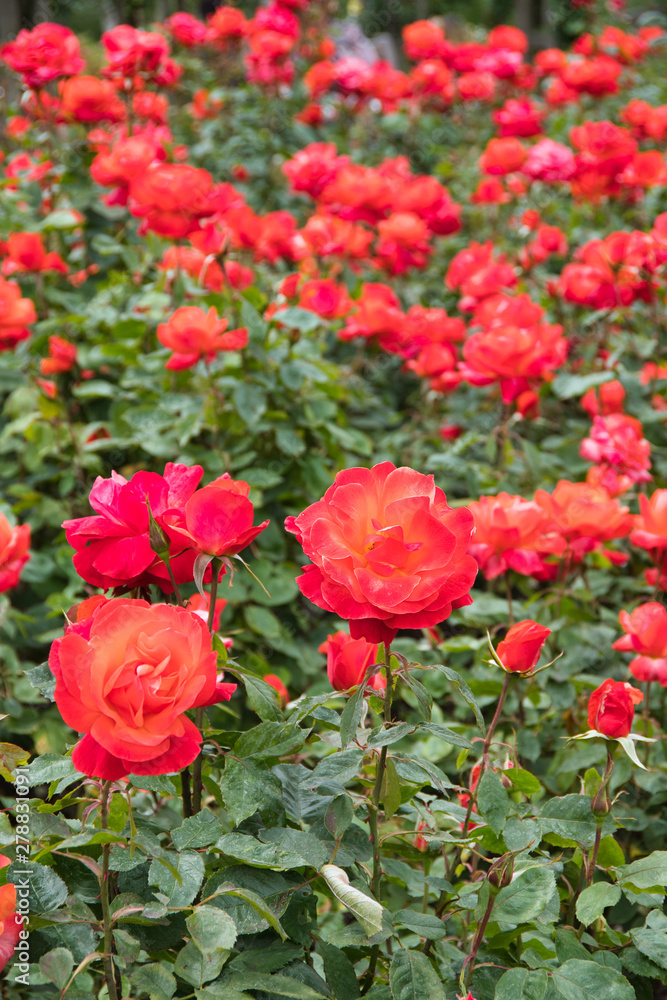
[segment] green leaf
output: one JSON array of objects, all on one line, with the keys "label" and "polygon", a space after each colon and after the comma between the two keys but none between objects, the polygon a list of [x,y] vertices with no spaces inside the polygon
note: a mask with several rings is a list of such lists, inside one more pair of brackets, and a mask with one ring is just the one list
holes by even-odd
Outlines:
[{"label": "green leaf", "polygon": [[575,375],[564,373],[560,374],[550,383],[550,387],[559,399],[563,400],[582,396],[590,388],[596,387],[613,379],[614,373],[608,370],[584,375]]},{"label": "green leaf", "polygon": [[171,1000],[177,988],[176,979],[164,964],[157,962],[140,966],[137,970],[132,973],[131,979],[132,985],[139,995],[148,994],[151,1000]]},{"label": "green leaf", "polygon": [[274,828],[263,831],[260,835],[263,841],[279,846],[285,853],[298,855],[302,859],[302,863],[319,870],[329,859],[331,852],[328,846],[311,833],[305,831],[282,828]]},{"label": "green leaf", "polygon": [[344,870],[332,864],[323,865],[321,872],[329,887],[336,897],[357,919],[369,937],[371,937],[382,930],[382,920],[383,908],[380,903],[350,885],[349,878]]},{"label": "green leaf", "polygon": [[[432,696],[426,687],[415,677],[413,672],[408,670],[403,676],[404,681],[416,697],[419,709],[423,717],[428,721],[431,717],[433,701]],[[443,729],[445,727],[437,727]]]},{"label": "green leaf", "polygon": [[[275,912],[262,896],[250,889],[236,886],[228,886],[222,885],[217,891],[219,895],[227,896],[243,901],[247,906],[234,905],[231,909],[231,915],[237,927],[238,933],[257,933],[271,926],[279,934],[283,941],[288,938]],[[275,894],[271,893],[275,908],[276,902],[278,912],[283,912],[287,906],[289,897],[287,893],[282,897],[275,898]],[[247,911],[248,907],[253,911],[249,920]]]},{"label": "green leaf", "polygon": [[510,768],[502,772],[511,782],[516,787],[523,793],[528,796],[535,794],[541,790],[541,785],[538,779],[529,771],[519,768]]},{"label": "green leaf", "polygon": [[442,921],[433,913],[423,913],[408,909],[400,909],[394,915],[394,924],[399,923],[421,936],[430,940],[439,940],[443,938],[446,932],[446,928]]},{"label": "green leaf", "polygon": [[598,882],[583,890],[579,895],[576,902],[576,915],[579,921],[586,927],[602,916],[604,909],[610,906],[614,906],[621,898],[621,890],[619,886],[604,882]]},{"label": "green leaf", "polygon": [[285,997],[295,1000],[319,1000],[326,995],[301,982],[288,976],[248,973],[235,973],[232,980],[234,988],[241,991],[245,989],[260,990],[272,996]]},{"label": "green leaf", "polygon": [[268,326],[258,311],[247,299],[243,298],[241,302],[241,321],[242,325],[248,328],[250,342],[261,344],[265,341]]},{"label": "green leaf", "polygon": [[241,381],[236,383],[232,396],[235,410],[249,428],[254,428],[258,424],[266,410],[267,406],[266,391],[259,385],[249,382]]},{"label": "green leaf", "polygon": [[431,723],[420,723],[417,728],[417,732],[425,731],[452,745],[462,747],[466,749],[472,749],[472,745],[467,738],[442,725]]},{"label": "green leaf", "polygon": [[201,987],[204,983],[217,978],[229,954],[228,950],[220,949],[215,951],[208,957],[203,954],[194,941],[189,941],[180,950],[177,955],[174,970],[177,975],[195,987]]},{"label": "green leaf", "polygon": [[335,798],[328,808],[324,818],[324,823],[326,828],[336,840],[342,836],[345,831],[350,825],[354,816],[354,805],[349,795],[345,794],[341,794]]},{"label": "green leaf", "polygon": [[[16,860],[7,868],[7,881],[13,883],[17,888],[23,888],[27,878],[29,889],[30,913],[37,914],[56,909],[66,901],[68,894],[68,890],[64,881],[49,867],[32,861],[28,866]],[[28,877],[23,873],[29,868]]]},{"label": "green leaf", "polygon": [[381,793],[381,798],[386,820],[391,819],[397,811],[401,803],[401,787],[399,778],[394,764],[392,759],[387,757],[385,764],[385,769],[382,782]]},{"label": "green leaf", "polygon": [[550,869],[544,866],[536,866],[527,869],[514,878],[510,884],[501,889],[497,896],[493,911],[493,920],[515,924],[526,923],[536,918],[543,912],[556,888],[555,875]]},{"label": "green leaf", "polygon": [[646,857],[627,865],[617,866],[616,871],[619,882],[623,888],[629,888],[637,892],[652,891],[667,886],[667,851],[655,851]]},{"label": "green leaf", "polygon": [[323,325],[325,321],[317,314],[310,310],[296,306],[280,310],[281,311],[275,315],[274,319],[282,324],[296,329],[304,333],[309,333]]},{"label": "green leaf", "polygon": [[44,783],[49,783],[71,776],[73,781],[76,777],[85,777],[77,772],[70,757],[53,754],[45,754],[32,760],[24,773],[27,775],[30,787]]},{"label": "green leaf", "polygon": [[204,875],[204,862],[201,856],[193,851],[184,851],[176,855],[171,855],[173,862],[169,867],[159,858],[154,858],[151,864],[148,878],[150,884],[157,885],[160,892],[167,896],[169,907],[184,907],[189,905],[196,896],[202,883]]},{"label": "green leaf", "polygon": [[523,968],[513,968],[504,973],[498,981],[495,989],[494,1000],[543,1000],[547,989],[548,981],[546,970],[542,969],[533,972]]},{"label": "green leaf", "polygon": [[650,960],[663,969],[667,969],[667,917],[659,909],[654,909],[647,916],[645,926],[641,928],[634,928],[630,931],[635,947]]},{"label": "green leaf", "polygon": [[479,782],[477,793],[477,806],[481,815],[495,833],[499,835],[502,831],[507,813],[509,809],[509,797],[501,778],[492,768],[488,767],[484,772]]},{"label": "green leaf", "polygon": [[240,833],[229,833],[220,838],[215,846],[227,856],[242,862],[252,867],[272,869],[278,871],[301,867],[305,864],[302,857],[295,853],[284,850],[275,844],[263,844],[253,837]]},{"label": "green leaf", "polygon": [[242,759],[267,760],[276,760],[282,756],[295,752],[302,748],[309,731],[291,723],[279,722],[265,722],[241,735],[234,744],[234,757]]},{"label": "green leaf", "polygon": [[196,849],[211,845],[217,841],[223,832],[223,826],[219,819],[208,809],[204,808],[194,816],[186,818],[181,826],[172,831],[172,840],[177,852],[186,849]]},{"label": "green leaf", "polygon": [[218,907],[206,904],[198,906],[195,910],[186,920],[186,924],[191,937],[205,958],[210,959],[217,950],[227,951],[233,947],[237,937],[237,931],[235,923],[229,914]]},{"label": "green leaf", "polygon": [[445,1000],[445,994],[443,986],[428,958],[421,952],[402,949],[396,952],[393,957],[390,969],[389,981],[393,1000]]},{"label": "green leaf", "polygon": [[[586,795],[571,794],[549,800],[542,806],[539,822],[542,837],[549,836],[560,846],[574,846],[578,844],[584,848],[593,847],[597,828],[595,818],[591,810],[591,801]],[[613,825],[607,818],[605,822],[607,827],[613,830]]]},{"label": "green leaf", "polygon": [[486,728],[482,713],[476,700],[469,686],[456,671],[442,664],[436,664],[433,669],[436,669],[445,675],[455,686],[464,700],[473,711],[478,726],[483,735],[486,733]]},{"label": "green leaf", "polygon": [[364,686],[362,683],[348,700],[341,715],[341,725],[340,729],[341,745],[343,751],[356,737],[363,705]]},{"label": "green leaf", "polygon": [[249,706],[263,721],[280,721],[283,717],[276,691],[262,679],[254,675],[240,672],[228,667],[226,671],[235,675],[245,686]]},{"label": "green leaf", "polygon": [[342,950],[330,944],[318,943],[318,950],[322,956],[326,980],[333,993],[335,1000],[355,1000],[362,995],[354,968],[350,960]]},{"label": "green leaf", "polygon": [[623,1000],[636,1000],[634,989],[621,973],[610,967],[602,966],[595,962],[573,959],[553,971],[552,982],[559,993],[567,1000]]},{"label": "green leaf", "polygon": [[59,990],[63,990],[70,978],[74,965],[74,960],[71,952],[65,948],[57,948],[40,957],[39,964],[40,970]]},{"label": "green leaf", "polygon": [[281,784],[270,771],[248,760],[242,761],[229,757],[226,762],[225,769],[220,783],[220,787],[225,807],[234,824],[238,825],[258,811],[262,813],[266,810],[281,811]]}]

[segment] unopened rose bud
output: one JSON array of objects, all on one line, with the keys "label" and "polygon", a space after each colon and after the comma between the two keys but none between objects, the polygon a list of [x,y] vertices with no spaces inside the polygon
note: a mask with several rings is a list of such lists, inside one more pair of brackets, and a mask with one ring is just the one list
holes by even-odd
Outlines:
[{"label": "unopened rose bud", "polygon": [[149,505],[149,543],[152,550],[163,560],[168,558],[171,545],[169,537],[164,530],[155,520]]}]

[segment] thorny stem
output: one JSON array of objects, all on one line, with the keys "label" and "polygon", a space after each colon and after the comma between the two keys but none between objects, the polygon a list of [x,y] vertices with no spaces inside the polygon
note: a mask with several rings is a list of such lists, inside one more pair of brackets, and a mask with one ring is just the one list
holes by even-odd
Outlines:
[{"label": "thorny stem", "polygon": [[[110,843],[104,843],[102,847],[102,870],[100,878],[100,893],[103,919],[104,941],[104,953],[103,964],[109,1000],[119,1000],[122,995],[122,987],[119,973],[115,966],[113,959],[113,951],[114,947],[109,906],[109,869]],[[100,808],[101,826],[103,830],[108,830],[108,808],[111,785],[111,781],[103,781]]]},{"label": "thorny stem", "polygon": [[[373,852],[373,868],[371,880],[371,891],[376,900],[380,903],[381,864],[380,851],[380,839],[378,835],[378,815],[386,764],[387,746],[382,746],[377,767],[375,784],[371,801],[369,803],[369,822]],[[391,660],[390,643],[385,643],[385,659],[386,685],[384,703],[384,723],[388,725],[391,721],[392,693],[393,681],[391,667]],[[379,945],[374,945],[372,949],[368,968],[364,976],[362,996],[368,991],[373,983],[379,952]]]},{"label": "thorny stem", "polygon": [[189,768],[185,768],[181,773],[181,791],[183,807],[183,814],[184,818],[188,818],[192,816],[192,807],[190,781],[190,773]]},{"label": "thorny stem", "polygon": [[[195,815],[201,810],[202,788],[202,774],[203,756],[201,750],[193,764],[192,772],[193,780],[193,792],[192,811]],[[207,623],[209,631],[213,634],[213,626],[221,565],[221,560],[216,557],[211,561],[212,575],[208,619]],[[203,727],[204,715],[204,708],[200,706],[195,709],[195,724],[200,733]]]},{"label": "thorny stem", "polygon": [[500,718],[509,688],[511,677],[511,673],[505,673],[504,683],[494,716],[489,726],[483,747],[483,755],[482,772],[488,767],[488,756],[493,734],[496,726]]}]

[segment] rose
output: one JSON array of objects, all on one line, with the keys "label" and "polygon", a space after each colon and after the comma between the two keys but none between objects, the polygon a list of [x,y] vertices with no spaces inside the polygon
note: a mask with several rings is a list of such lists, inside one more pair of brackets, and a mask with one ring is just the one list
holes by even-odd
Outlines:
[{"label": "rose", "polygon": [[507,672],[512,673],[531,673],[538,662],[542,648],[546,640],[551,633],[550,629],[531,620],[526,620],[512,626],[505,637],[498,645],[497,654]]},{"label": "rose", "polygon": [[19,32],[15,40],[3,46],[0,50],[0,59],[4,60],[13,70],[21,74],[26,87],[37,89],[62,76],[70,76],[80,72],[85,66],[85,61],[81,56],[79,42],[75,34],[68,28],[62,25],[50,22],[42,22],[30,31],[24,29]]},{"label": "rose", "polygon": [[[346,691],[362,683],[369,667],[377,662],[378,654],[378,647],[376,643],[369,642],[362,638],[354,639],[341,630],[328,636],[326,641],[320,645],[319,651],[327,655],[327,674],[332,687],[339,691]],[[368,683],[376,690],[385,690],[386,682],[382,674],[375,674]]]},{"label": "rose", "polygon": [[[166,569],[151,546],[149,535],[149,509],[158,526],[169,533],[166,516],[168,512],[176,519],[182,516],[182,508],[194,492],[203,473],[202,467],[167,463],[163,475],[138,471],[129,481],[115,472],[107,479],[97,478],[90,492],[90,504],[98,515],[68,520],[63,523],[68,543],[76,550],[73,560],[75,568],[82,578],[93,585],[107,589],[111,587],[144,587],[155,583],[167,592],[171,591]],[[177,554],[187,545],[174,535],[171,543],[172,568],[177,583],[193,580],[194,553]]]},{"label": "rose", "polygon": [[30,558],[29,550],[31,538],[31,529],[29,525],[24,525],[12,527],[5,516],[0,512],[0,594],[17,586],[19,582],[21,571]]},{"label": "rose", "polygon": [[84,735],[71,754],[75,768],[87,775],[113,781],[129,773],[146,774],[170,773],[188,766],[198,754],[202,735],[184,712],[230,698],[236,685],[216,683],[217,654],[212,650],[210,634],[201,618],[184,608],[160,604],[152,605],[142,600],[116,599],[96,603],[89,614],[68,627],[64,636],[53,643],[48,663],[56,681],[54,697],[65,723]]},{"label": "rose", "polygon": [[263,676],[264,681],[272,687],[277,692],[280,704],[282,708],[286,707],[289,701],[289,693],[287,687],[278,675],[268,673]]},{"label": "rose", "polygon": [[620,651],[637,653],[629,665],[630,672],[638,680],[647,682],[657,680],[663,685],[667,684],[667,610],[657,602],[648,602],[637,607],[630,614],[623,610],[619,613],[619,621],[626,634],[612,644],[612,648]]},{"label": "rose", "polygon": [[269,519],[253,527],[254,507],[248,496],[250,488],[247,482],[232,480],[226,472],[222,477],[194,493],[186,503],[182,514],[175,512],[165,517],[165,522],[184,543],[197,549],[203,553],[220,558],[235,555],[253,541],[269,524]]},{"label": "rose", "polygon": [[476,563],[466,552],[473,527],[473,517],[466,508],[451,509],[432,477],[385,462],[370,469],[354,468],[339,472],[325,496],[296,517],[287,518],[286,528],[297,536],[311,562],[297,582],[302,593],[318,606],[349,620],[352,638],[365,638],[372,642],[392,640],[399,628],[425,628],[446,620],[453,609],[471,603],[469,592],[476,576]]},{"label": "rose", "polygon": [[[6,966],[10,959],[15,956],[15,947],[18,942],[23,923],[17,919],[16,908],[16,888],[11,882],[0,887],[0,972]],[[0,853],[0,869],[10,865],[12,859]]]},{"label": "rose", "polygon": [[166,323],[158,324],[157,337],[160,342],[174,352],[166,364],[167,369],[176,371],[191,367],[200,359],[211,362],[218,352],[239,350],[248,344],[248,332],[246,328],[227,330],[228,320],[219,317],[214,307],[210,307],[208,311],[195,306],[183,306],[176,310]]},{"label": "rose", "polygon": [[630,733],[634,716],[635,706],[643,701],[644,694],[626,682],[619,682],[608,678],[590,696],[588,708],[588,721],[590,728],[612,739],[625,738]]}]

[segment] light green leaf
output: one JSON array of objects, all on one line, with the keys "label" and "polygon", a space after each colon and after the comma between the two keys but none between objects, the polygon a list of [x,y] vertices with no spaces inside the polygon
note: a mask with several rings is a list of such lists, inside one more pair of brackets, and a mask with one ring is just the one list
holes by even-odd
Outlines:
[{"label": "light green leaf", "polygon": [[619,886],[604,882],[598,882],[583,890],[579,895],[576,902],[576,915],[579,921],[586,927],[602,916],[604,909],[617,903],[621,897],[621,890]]},{"label": "light green leaf", "polygon": [[446,928],[442,921],[434,913],[422,913],[418,911],[407,909],[400,909],[395,913],[393,918],[395,923],[401,924],[420,936],[432,940],[440,940],[446,934]]},{"label": "light green leaf", "polygon": [[[37,914],[56,909],[66,901],[68,894],[67,886],[60,876],[49,867],[32,861],[29,866],[29,891],[30,913]],[[7,868],[7,881],[19,886],[27,876],[21,873],[26,869],[25,864],[19,861],[15,861]]]},{"label": "light green leaf", "polygon": [[193,851],[184,851],[177,855],[171,855],[172,862],[169,868],[160,858],[154,858],[151,864],[148,878],[150,884],[157,885],[159,891],[168,897],[168,905],[172,907],[184,907],[190,904],[196,896],[202,883],[204,875],[204,862],[201,856]]},{"label": "light green leaf", "polygon": [[510,884],[501,889],[497,896],[493,911],[493,920],[515,924],[527,923],[540,915],[548,904],[550,898],[556,890],[555,874],[546,866],[536,866],[527,869],[516,876]]},{"label": "light green leaf", "polygon": [[401,949],[394,954],[390,969],[390,987],[393,1000],[445,1000],[445,994],[443,986],[428,958],[421,952]]},{"label": "light green leaf", "polygon": [[646,857],[627,865],[618,866],[616,870],[619,882],[623,888],[629,888],[638,892],[647,891],[653,891],[662,887],[667,887],[667,851],[655,851]]},{"label": "light green leaf", "polygon": [[188,930],[193,940],[205,958],[210,959],[216,950],[229,950],[233,947],[237,937],[236,925],[229,914],[218,907],[205,904],[198,906],[195,910],[186,920]]},{"label": "light green leaf", "polygon": [[194,816],[186,818],[181,826],[172,831],[172,839],[177,852],[188,848],[192,850],[210,845],[216,842],[223,830],[223,826],[217,816],[208,809],[203,809]]},{"label": "light green leaf", "polygon": [[151,1000],[171,1000],[176,990],[176,979],[164,964],[156,962],[140,966],[131,976],[132,986],[139,996],[147,994]]},{"label": "light green leaf", "polygon": [[636,1000],[634,989],[621,973],[610,967],[602,966],[595,962],[573,959],[553,971],[552,982],[559,993],[568,1000]]},{"label": "light green leaf", "polygon": [[488,767],[484,772],[479,782],[477,793],[477,806],[481,815],[495,833],[499,835],[502,831],[507,813],[509,809],[509,797],[501,778],[492,768]]},{"label": "light green leaf", "polygon": [[504,973],[498,981],[495,989],[494,1000],[543,1000],[547,989],[548,981],[546,970],[531,971],[524,968],[513,968]]},{"label": "light green leaf", "polygon": [[39,966],[42,973],[60,990],[64,989],[70,978],[74,965],[72,953],[67,948],[57,948],[40,957]]},{"label": "light green leaf", "polygon": [[229,954],[227,950],[216,950],[208,957],[203,954],[194,941],[189,941],[180,950],[177,955],[174,970],[177,975],[193,986],[200,987],[205,983],[217,978]]},{"label": "light green leaf", "polygon": [[349,878],[344,870],[332,864],[327,864],[322,867],[321,872],[331,890],[343,905],[353,914],[370,937],[382,930],[382,917],[383,909],[380,903],[350,885]]}]

